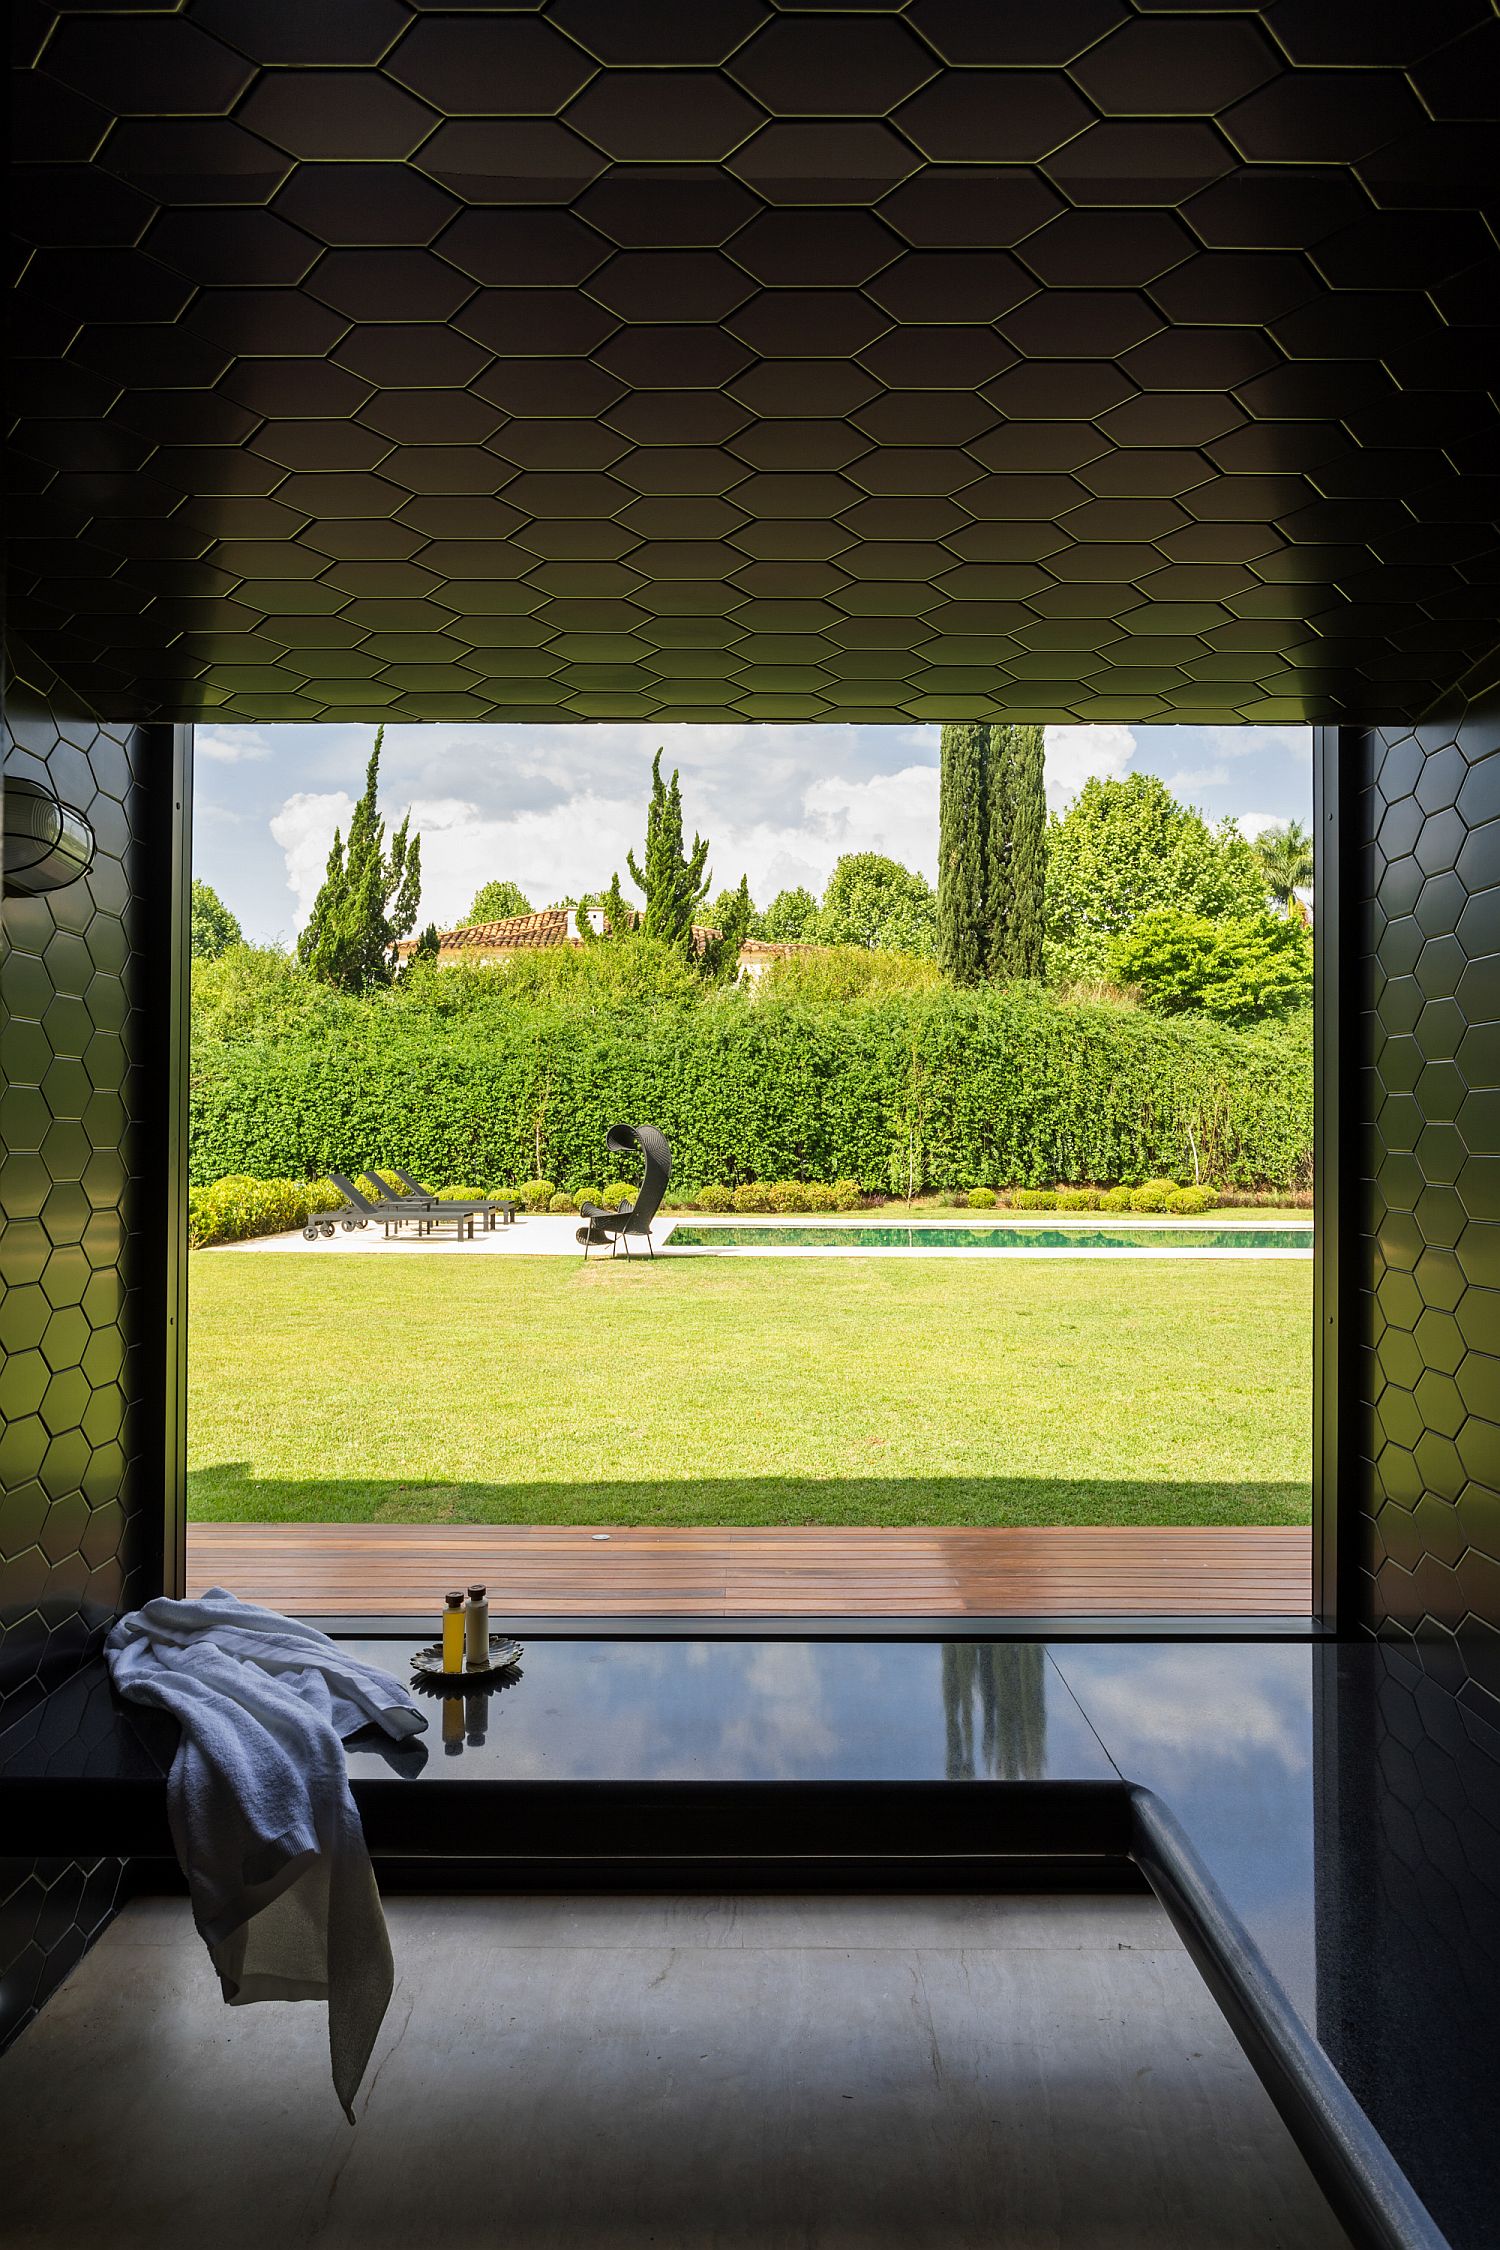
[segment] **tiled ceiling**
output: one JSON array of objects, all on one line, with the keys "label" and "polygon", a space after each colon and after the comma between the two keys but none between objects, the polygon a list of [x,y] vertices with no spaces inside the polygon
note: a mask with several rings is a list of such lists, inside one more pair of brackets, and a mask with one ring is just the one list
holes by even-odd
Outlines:
[{"label": "tiled ceiling", "polygon": [[793,9],[753,0],[589,0],[429,9],[393,0],[194,0],[180,7],[18,4],[21,270],[10,487],[12,615],[64,681],[110,717],[694,718],[1409,719],[1500,638],[1500,422],[1495,405],[1500,24],[1487,0],[1280,0],[1265,8],[1094,0],[935,0]]}]

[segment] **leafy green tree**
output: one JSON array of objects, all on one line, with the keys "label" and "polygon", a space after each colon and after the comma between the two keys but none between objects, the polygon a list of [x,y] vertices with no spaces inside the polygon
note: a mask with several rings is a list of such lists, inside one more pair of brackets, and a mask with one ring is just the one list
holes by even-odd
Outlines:
[{"label": "leafy green tree", "polygon": [[1219,919],[1176,907],[1151,909],[1111,943],[1108,968],[1116,983],[1137,988],[1144,1005],[1163,1015],[1196,1011],[1228,1023],[1245,1024],[1304,1006],[1312,999],[1312,946],[1310,933],[1302,922],[1264,912]]},{"label": "leafy green tree", "polygon": [[884,1001],[893,995],[929,990],[942,984],[942,973],[935,958],[914,956],[890,949],[855,946],[818,946],[777,958],[770,963],[758,987],[759,994],[815,1005],[839,1006],[858,1001]]},{"label": "leafy green tree", "polygon": [[820,943],[894,949],[920,956],[934,956],[938,948],[938,900],[923,875],[877,852],[841,856],[832,871],[819,916],[817,935]]},{"label": "leafy green tree", "polygon": [[377,811],[378,768],[385,728],[378,727],[362,794],[351,817],[347,845],[336,829],[322,885],[298,942],[298,958],[314,977],[348,993],[361,993],[392,983],[396,969],[396,946],[415,926],[420,896],[420,837],[409,836],[409,814],[392,834],[386,850],[386,826]]},{"label": "leafy green tree", "polygon": [[963,722],[943,726],[941,736],[939,832],[939,875],[937,901],[938,953],[946,974],[958,985],[975,985],[987,974],[989,951],[987,920],[987,865],[989,850],[988,789],[991,729],[987,723]]},{"label": "leafy green tree", "polygon": [[761,918],[760,935],[769,941],[780,943],[813,941],[816,937],[819,910],[817,900],[806,888],[800,886],[779,891]]},{"label": "leafy green tree", "polygon": [[701,964],[703,973],[715,982],[733,982],[738,975],[740,950],[751,930],[755,912],[746,877],[742,877],[738,889],[721,893],[713,908],[711,925],[717,934],[707,941]]},{"label": "leafy green tree", "polygon": [[987,975],[1001,979],[1041,978],[1044,964],[1046,843],[1047,826],[1044,781],[1044,729],[1037,725],[994,725],[990,729],[987,805],[988,844],[986,874]]},{"label": "leafy green tree", "polygon": [[1254,840],[1253,848],[1261,867],[1266,890],[1274,904],[1285,914],[1291,911],[1297,891],[1309,888],[1314,881],[1314,858],[1312,837],[1296,820],[1263,829]]},{"label": "leafy green tree", "polygon": [[304,1033],[318,1039],[349,1003],[309,976],[293,956],[273,947],[236,945],[214,959],[201,959],[194,964],[191,999],[192,1041],[231,1044],[285,1041]]},{"label": "leafy green tree", "polygon": [[243,945],[244,941],[241,925],[213,888],[202,880],[195,878],[191,882],[190,903],[190,953],[194,961],[213,961],[231,947]]},{"label": "leafy green tree", "polygon": [[[630,906],[624,897],[617,871],[602,901],[608,935],[616,940],[635,931],[691,958],[694,928],[710,886],[707,871],[708,842],[695,835],[691,853],[685,849],[679,773],[675,768],[669,784],[662,780],[660,748],[653,759],[651,799],[648,805],[644,865],[638,864],[633,851],[626,853],[631,879],[646,900],[643,914]],[[584,909],[577,915],[580,935],[589,936]]]},{"label": "leafy green tree", "polygon": [[477,925],[530,914],[533,910],[530,902],[516,884],[508,880],[494,879],[482,886],[476,894],[464,926]]},{"label": "leafy green tree", "polygon": [[[709,1005],[712,997],[701,976],[674,950],[638,936],[628,945],[601,944],[522,949],[501,969],[477,969],[469,973],[484,981],[484,1002],[504,1009],[509,1017],[532,1008],[567,1007],[615,1021],[623,1005]],[[439,980],[445,991],[463,972],[445,968]]]},{"label": "leafy green tree", "polygon": [[420,933],[401,973],[402,978],[409,978],[420,973],[422,964],[435,964],[439,961],[441,933],[435,923],[429,923]]},{"label": "leafy green tree", "polygon": [[1050,821],[1047,834],[1046,933],[1051,962],[1065,977],[1108,975],[1109,944],[1147,912],[1170,908],[1216,920],[1260,914],[1265,906],[1265,883],[1256,854],[1231,820],[1211,828],[1199,812],[1176,801],[1159,778],[1139,772],[1121,780],[1092,777],[1064,813]]},{"label": "leafy green tree", "polygon": [[721,929],[725,926],[726,917],[739,914],[742,890],[749,905],[749,917],[744,936],[760,938],[764,935],[765,916],[755,906],[748,893],[748,878],[743,878],[740,886],[723,889],[707,909],[707,920],[710,926]]}]

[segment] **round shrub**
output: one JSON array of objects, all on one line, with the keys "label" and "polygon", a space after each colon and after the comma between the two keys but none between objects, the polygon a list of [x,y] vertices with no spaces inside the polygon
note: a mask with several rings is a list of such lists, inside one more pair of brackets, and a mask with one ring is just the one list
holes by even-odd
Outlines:
[{"label": "round shrub", "polygon": [[1166,1207],[1170,1212],[1181,1215],[1198,1215],[1213,1209],[1217,1205],[1218,1198],[1212,1189],[1200,1185],[1175,1189],[1168,1198]]},{"label": "round shrub", "polygon": [[[189,1197],[189,1244],[196,1248],[285,1232],[304,1225],[312,1211],[340,1210],[344,1199],[328,1182],[310,1184],[288,1180],[263,1181],[243,1176],[230,1176],[204,1187],[192,1190]],[[315,1192],[326,1188],[326,1195]]]},{"label": "round shrub", "polygon": [[723,1186],[715,1184],[707,1186],[699,1190],[695,1199],[698,1210],[708,1213],[726,1213],[734,1207],[734,1198],[730,1190]]},{"label": "round shrub", "polygon": [[600,1190],[590,1185],[586,1185],[569,1191],[576,1206],[581,1209],[585,1204],[599,1205],[605,1201]]},{"label": "round shrub", "polygon": [[1126,1186],[1117,1186],[1102,1191],[1099,1198],[1099,1207],[1102,1211],[1118,1213],[1127,1212],[1132,1208],[1132,1191]]},{"label": "round shrub", "polygon": [[550,1213],[565,1214],[575,1213],[578,1208],[576,1200],[566,1193],[554,1192],[548,1202],[546,1208]]},{"label": "round shrub", "polygon": [[1133,1211],[1146,1213],[1165,1212],[1169,1207],[1168,1198],[1177,1191],[1177,1183],[1166,1179],[1152,1179],[1131,1190],[1130,1206]]},{"label": "round shrub", "polygon": [[840,1178],[835,1181],[833,1190],[836,1201],[836,1208],[843,1212],[859,1208],[863,1199],[858,1181],[851,1178]]},{"label": "round shrub", "polygon": [[1061,1211],[1092,1211],[1100,1208],[1100,1196],[1097,1190],[1073,1186],[1059,1186],[1055,1192],[1055,1207]]},{"label": "round shrub", "polygon": [[732,1199],[733,1209],[738,1212],[757,1212],[765,1209],[767,1205],[767,1190],[763,1183],[746,1183],[735,1189]]},{"label": "round shrub", "polygon": [[436,1199],[440,1201],[458,1201],[473,1202],[483,1200],[482,1190],[468,1186],[456,1185],[442,1188],[436,1191]]},{"label": "round shrub", "polygon": [[772,1212],[785,1214],[803,1212],[809,1208],[804,1183],[788,1180],[782,1180],[771,1184],[766,1191],[765,1199]]},{"label": "round shrub", "polygon": [[607,1183],[602,1192],[601,1200],[606,1206],[617,1208],[622,1205],[633,1205],[639,1191],[637,1185],[628,1181],[617,1180]]},{"label": "round shrub", "polygon": [[552,1197],[558,1192],[556,1182],[544,1179],[532,1179],[522,1183],[515,1192],[517,1198],[528,1211],[545,1212],[550,1206]]},{"label": "round shrub", "polygon": [[831,1185],[820,1183],[808,1183],[804,1189],[806,1209],[810,1212],[832,1212],[839,1209],[837,1190]]},{"label": "round shrub", "polygon": [[1012,1209],[1031,1210],[1051,1210],[1057,1207],[1056,1191],[1048,1189],[1017,1188],[1011,1191],[1010,1202]]},{"label": "round shrub", "polygon": [[976,1210],[990,1210],[997,1206],[998,1199],[994,1191],[984,1187],[976,1187],[968,1191],[965,1200],[968,1208]]}]

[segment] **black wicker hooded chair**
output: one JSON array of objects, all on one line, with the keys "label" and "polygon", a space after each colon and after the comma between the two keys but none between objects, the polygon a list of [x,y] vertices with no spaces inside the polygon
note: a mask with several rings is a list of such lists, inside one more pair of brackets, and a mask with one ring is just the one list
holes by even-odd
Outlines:
[{"label": "black wicker hooded chair", "polygon": [[612,1211],[589,1203],[582,1206],[581,1215],[586,1223],[577,1230],[577,1239],[588,1257],[591,1248],[609,1246],[613,1257],[623,1244],[627,1257],[631,1255],[630,1240],[643,1237],[649,1254],[654,1257],[651,1229],[671,1175],[672,1152],[664,1134],[653,1126],[620,1124],[609,1129],[605,1144],[612,1156],[638,1153],[644,1162],[646,1176],[633,1204]]}]

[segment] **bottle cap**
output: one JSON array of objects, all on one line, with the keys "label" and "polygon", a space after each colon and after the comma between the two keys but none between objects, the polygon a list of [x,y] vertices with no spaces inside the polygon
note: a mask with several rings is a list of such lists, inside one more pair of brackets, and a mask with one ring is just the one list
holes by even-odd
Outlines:
[{"label": "bottle cap", "polygon": [[476,1601],[485,1598],[487,1588],[483,1585],[470,1585],[468,1591],[471,1599]]},{"label": "bottle cap", "polygon": [[449,1591],[445,1597],[446,1606],[453,1608],[461,1607],[464,1600],[462,1591]]}]

